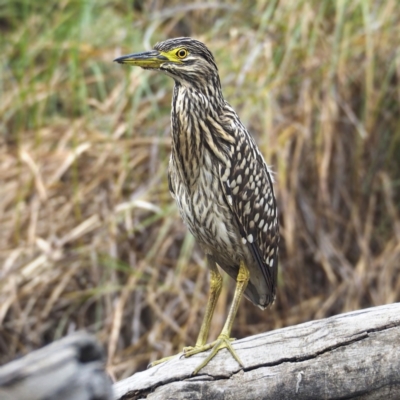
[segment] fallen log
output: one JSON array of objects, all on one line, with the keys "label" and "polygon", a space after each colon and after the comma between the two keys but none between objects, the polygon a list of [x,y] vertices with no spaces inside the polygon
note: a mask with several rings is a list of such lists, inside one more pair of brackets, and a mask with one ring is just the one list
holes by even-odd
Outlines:
[{"label": "fallen log", "polygon": [[235,341],[233,345],[245,366],[242,370],[227,350],[223,350],[196,376],[191,376],[192,372],[207,354],[199,354],[186,359],[179,356],[169,361],[134,375],[113,385],[116,400],[160,399],[217,399],[247,400],[262,399],[364,399],[400,399],[400,303],[396,303],[343,314],[329,318],[310,322],[265,333]]},{"label": "fallen log", "polygon": [[92,336],[84,333],[77,333],[64,338],[29,354],[22,358],[9,363],[0,368],[0,400],[48,400],[52,399],[63,400],[109,400],[113,398],[111,381],[105,373],[103,352],[100,346]]}]

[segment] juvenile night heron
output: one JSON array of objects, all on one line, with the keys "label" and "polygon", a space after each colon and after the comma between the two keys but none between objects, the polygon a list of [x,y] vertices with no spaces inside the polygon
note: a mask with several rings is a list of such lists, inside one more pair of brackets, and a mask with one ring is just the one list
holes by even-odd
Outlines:
[{"label": "juvenile night heron", "polygon": [[[211,273],[209,297],[199,335],[195,346],[185,348],[183,354],[187,357],[211,349],[210,353],[196,369],[194,375],[211,360],[220,349],[227,348],[239,364],[243,365],[231,344],[230,334],[239,303],[243,295],[263,310],[274,301],[277,277],[279,236],[276,203],[273,188],[273,177],[253,139],[239,119],[233,108],[226,102],[223,96],[217,67],[213,55],[203,43],[190,38],[175,38],[156,44],[154,50],[123,56],[113,60],[119,63],[161,71],[175,80],[172,102],[172,151],[169,164],[169,189],[177,204],[182,218],[207,256],[208,265]],[[217,264],[237,282],[232,304],[224,326],[216,341],[206,344],[212,317],[222,286],[222,280]],[[167,359],[162,359],[151,364],[157,364]]]}]

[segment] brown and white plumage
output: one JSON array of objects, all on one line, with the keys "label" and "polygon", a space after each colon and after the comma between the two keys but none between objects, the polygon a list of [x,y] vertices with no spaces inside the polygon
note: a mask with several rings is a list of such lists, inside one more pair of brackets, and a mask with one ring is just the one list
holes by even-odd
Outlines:
[{"label": "brown and white plumage", "polygon": [[[239,300],[243,289],[246,297],[263,310],[274,301],[276,289],[279,235],[276,204],[274,195],[272,175],[254,141],[231,106],[226,102],[223,96],[217,67],[213,56],[204,44],[191,38],[177,38],[158,43],[153,51],[120,57],[115,61],[161,71],[175,80],[172,102],[172,151],[169,166],[169,187],[184,221],[208,257],[212,273],[216,275],[215,262],[234,279],[238,281],[237,288]],[[225,342],[237,308],[231,310],[226,327],[220,335]],[[203,322],[203,328],[195,348],[204,348],[204,337],[208,332],[207,322]],[[207,307],[212,316],[215,305],[215,298]],[[242,279],[241,272],[246,270],[250,273]],[[230,346],[228,342],[214,351]],[[216,289],[218,298],[220,288]]]},{"label": "brown and white plumage", "polygon": [[[169,40],[155,46],[157,50],[167,51],[176,46],[179,39],[179,45],[185,44],[193,58],[185,68],[171,69],[168,64],[159,68],[175,78],[175,84],[172,105],[172,151],[169,171],[171,192],[176,200],[182,217],[201,246],[232,278],[236,278],[240,260],[244,259],[250,271],[250,279],[245,295],[255,304],[264,308],[274,301],[276,287],[278,244],[279,238],[276,205],[272,184],[272,176],[252,137],[248,133],[233,109],[223,98],[218,72],[213,56],[201,42],[183,38]],[[201,58],[201,64],[195,61]]]}]

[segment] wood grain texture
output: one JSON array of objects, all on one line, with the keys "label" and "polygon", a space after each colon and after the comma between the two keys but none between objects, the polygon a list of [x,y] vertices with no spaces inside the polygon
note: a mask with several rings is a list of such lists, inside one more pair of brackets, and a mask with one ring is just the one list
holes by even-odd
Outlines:
[{"label": "wood grain texture", "polygon": [[115,399],[121,400],[134,399],[217,399],[247,400],[262,399],[391,399],[395,400],[400,399],[400,304],[396,303],[343,314],[322,320],[314,321],[238,340],[233,345],[245,366],[243,371],[227,351],[223,350],[196,376],[192,378],[191,373],[206,355],[199,354],[187,359],[178,356],[170,361],[134,375],[114,385]]},{"label": "wood grain texture", "polygon": [[49,399],[66,400],[108,400],[113,398],[111,381],[104,372],[104,359],[102,349],[92,336],[82,333],[77,333],[55,342],[22,358],[0,367],[0,400],[45,400]]}]

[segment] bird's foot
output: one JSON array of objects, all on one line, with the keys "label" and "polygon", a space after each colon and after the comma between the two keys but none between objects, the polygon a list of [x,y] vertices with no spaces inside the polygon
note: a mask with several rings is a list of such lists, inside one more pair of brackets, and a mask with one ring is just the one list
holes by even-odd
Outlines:
[{"label": "bird's foot", "polygon": [[243,367],[244,366],[233,347],[232,348],[231,342],[235,340],[234,338],[230,338],[224,334],[220,334],[217,340],[211,343],[199,346],[191,347],[185,347],[183,350],[183,356],[188,357],[212,349],[211,353],[207,356],[205,360],[193,371],[192,375],[196,375],[199,371],[209,363],[211,359],[215,357],[219,350],[227,348],[238,363]]}]

